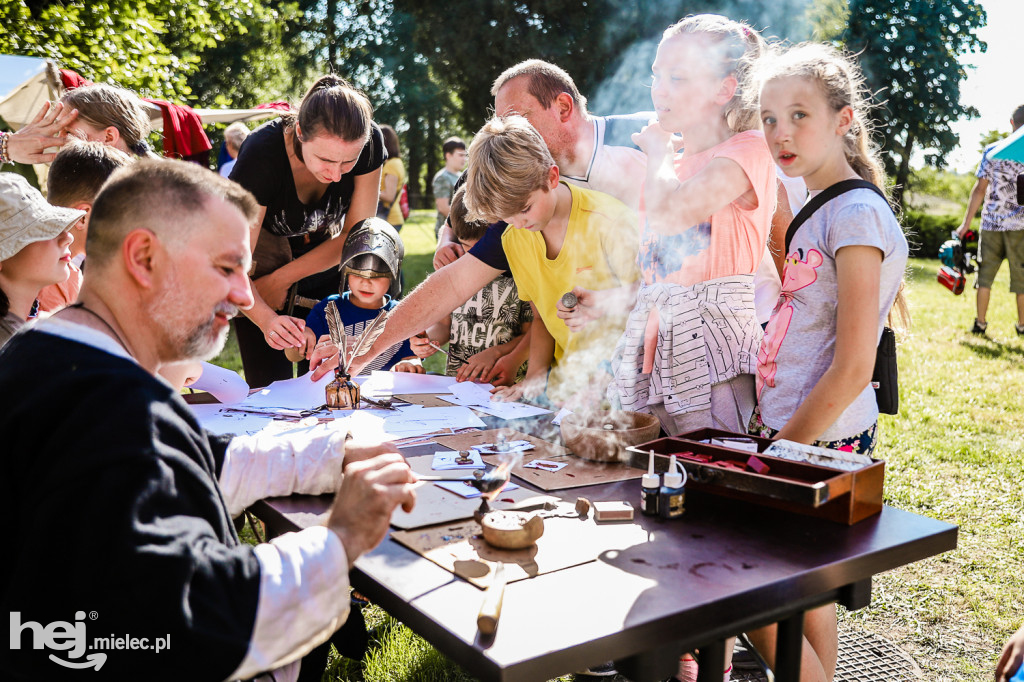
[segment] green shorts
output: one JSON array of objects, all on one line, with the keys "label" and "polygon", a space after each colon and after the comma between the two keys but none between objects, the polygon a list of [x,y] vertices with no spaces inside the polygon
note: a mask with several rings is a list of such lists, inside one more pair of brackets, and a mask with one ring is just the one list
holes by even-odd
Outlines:
[{"label": "green shorts", "polygon": [[1024,294],[1024,231],[1002,231],[982,230],[979,239],[979,267],[976,287],[990,289],[1003,259],[1008,260],[1010,273],[1010,292],[1017,294]]}]

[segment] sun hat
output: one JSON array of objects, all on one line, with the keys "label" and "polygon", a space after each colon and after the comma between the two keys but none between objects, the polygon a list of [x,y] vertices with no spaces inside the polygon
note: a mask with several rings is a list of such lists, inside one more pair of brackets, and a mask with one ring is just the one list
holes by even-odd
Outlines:
[{"label": "sun hat", "polygon": [[85,215],[85,211],[54,206],[48,203],[39,191],[32,187],[23,176],[13,173],[0,173],[0,261],[6,260],[16,254],[29,244],[55,238]]}]

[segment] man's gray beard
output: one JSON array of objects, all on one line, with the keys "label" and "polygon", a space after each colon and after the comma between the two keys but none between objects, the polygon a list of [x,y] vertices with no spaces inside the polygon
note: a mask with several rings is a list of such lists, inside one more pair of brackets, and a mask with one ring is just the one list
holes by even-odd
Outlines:
[{"label": "man's gray beard", "polygon": [[184,327],[180,321],[188,318],[188,312],[195,305],[180,294],[180,288],[176,279],[154,302],[150,314],[152,321],[163,333],[170,344],[175,358],[164,358],[164,362],[175,362],[189,360],[208,360],[219,354],[225,345],[228,334],[228,328],[217,334],[212,333],[217,313],[224,313],[232,317],[237,314],[238,308],[228,303],[222,302],[217,304],[206,321],[192,328]]},{"label": "man's gray beard", "polygon": [[[216,317],[212,315],[209,320],[198,327],[194,331],[184,342],[183,354],[186,356],[182,359],[189,359],[205,361],[216,357],[224,348],[228,335],[228,330],[227,326],[219,334],[213,335],[213,328]],[[234,316],[234,310],[230,314]]]}]

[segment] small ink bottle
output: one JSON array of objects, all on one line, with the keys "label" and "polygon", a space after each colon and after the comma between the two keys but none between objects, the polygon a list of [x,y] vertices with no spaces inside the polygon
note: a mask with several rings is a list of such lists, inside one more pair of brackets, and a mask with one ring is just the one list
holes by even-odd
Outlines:
[{"label": "small ink bottle", "polygon": [[648,472],[642,476],[641,505],[641,510],[642,514],[650,516],[657,516],[659,513],[659,500],[660,478],[654,471],[654,451],[650,450]]},{"label": "small ink bottle", "polygon": [[659,492],[659,513],[662,518],[671,519],[681,517],[685,510],[685,491],[686,473],[685,468],[679,467],[676,460],[676,456],[672,454],[668,470],[663,477],[663,482]]}]

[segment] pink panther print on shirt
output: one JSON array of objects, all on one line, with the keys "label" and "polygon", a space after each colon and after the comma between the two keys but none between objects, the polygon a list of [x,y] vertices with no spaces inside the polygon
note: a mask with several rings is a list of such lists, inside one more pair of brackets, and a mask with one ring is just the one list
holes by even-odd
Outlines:
[{"label": "pink panther print on shirt", "polygon": [[760,397],[764,386],[774,387],[777,368],[776,359],[782,343],[788,331],[794,312],[792,302],[795,292],[812,284],[817,278],[816,270],[823,262],[823,256],[817,249],[808,250],[806,260],[801,260],[801,249],[787,255],[784,266],[781,292],[766,329],[758,354],[758,364],[756,380],[758,397]]}]

